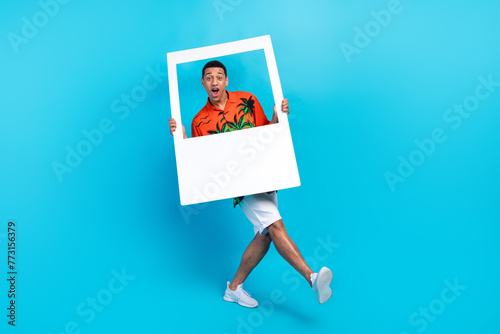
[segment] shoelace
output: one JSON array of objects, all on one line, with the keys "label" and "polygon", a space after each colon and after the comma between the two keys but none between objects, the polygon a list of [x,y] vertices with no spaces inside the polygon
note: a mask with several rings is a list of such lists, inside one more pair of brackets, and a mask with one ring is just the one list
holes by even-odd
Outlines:
[{"label": "shoelace", "polygon": [[242,283],[240,286],[242,292],[248,296],[250,297],[252,295],[250,293],[243,289]]}]

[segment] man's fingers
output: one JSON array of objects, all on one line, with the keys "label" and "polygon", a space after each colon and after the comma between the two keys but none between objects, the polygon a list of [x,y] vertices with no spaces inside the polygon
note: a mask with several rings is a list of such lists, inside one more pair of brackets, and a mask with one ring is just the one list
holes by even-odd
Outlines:
[{"label": "man's fingers", "polygon": [[284,113],[289,114],[289,110],[288,101],[287,99],[283,99],[282,104],[282,108],[281,108]]},{"label": "man's fingers", "polygon": [[282,111],[288,114],[289,112],[288,98],[287,100],[286,98],[282,100]]},{"label": "man's fingers", "polygon": [[172,118],[170,119],[169,120],[170,133],[173,134],[173,133],[176,129],[176,123],[175,119]]},{"label": "man's fingers", "polygon": [[[286,98],[282,100],[281,109],[281,111],[287,114],[289,114],[289,110],[288,99],[286,99]],[[273,117],[275,114],[277,118],[277,110],[276,105],[274,105],[273,110],[274,114]]]}]

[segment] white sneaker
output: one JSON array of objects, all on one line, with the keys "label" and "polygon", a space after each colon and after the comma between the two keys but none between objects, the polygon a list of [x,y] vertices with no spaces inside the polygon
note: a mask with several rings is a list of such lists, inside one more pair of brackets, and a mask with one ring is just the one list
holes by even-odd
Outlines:
[{"label": "white sneaker", "polygon": [[243,283],[237,286],[237,290],[233,291],[229,288],[230,282],[227,282],[227,287],[223,298],[225,301],[238,303],[241,306],[250,308],[254,308],[258,306],[258,302],[255,299],[251,298],[251,294],[244,290],[243,289]]},{"label": "white sneaker", "polygon": [[330,269],[324,267],[316,274],[311,274],[312,289],[319,303],[321,304],[327,301],[331,296],[332,292],[329,286],[332,280],[332,273]]}]

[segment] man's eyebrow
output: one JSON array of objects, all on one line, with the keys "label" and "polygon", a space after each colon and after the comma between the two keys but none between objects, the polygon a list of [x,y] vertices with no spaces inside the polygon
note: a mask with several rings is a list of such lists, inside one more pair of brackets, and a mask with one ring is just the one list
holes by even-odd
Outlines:
[{"label": "man's eyebrow", "polygon": [[[219,71],[215,74],[224,74],[224,72],[223,71]],[[212,72],[207,72],[206,71],[205,76],[208,75],[212,74]]]}]

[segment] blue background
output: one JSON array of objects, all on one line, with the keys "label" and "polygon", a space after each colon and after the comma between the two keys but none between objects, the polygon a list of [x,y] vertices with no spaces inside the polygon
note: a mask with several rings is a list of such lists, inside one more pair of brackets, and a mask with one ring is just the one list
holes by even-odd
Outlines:
[{"label": "blue background", "polygon": [[[8,220],[17,222],[17,328],[7,326],[7,263],[1,263],[1,333],[274,333],[278,331],[340,333],[498,333],[499,267],[499,137],[500,86],[455,128],[443,118],[448,109],[474,95],[480,77],[500,81],[499,3],[492,1],[469,2],[405,0],[385,27],[373,25],[373,11],[387,10],[388,1],[221,1],[227,6],[223,12],[219,1],[147,1],[70,1],[44,17],[38,1],[3,2],[0,12],[1,51],[0,150],[0,249],[5,255]],[[281,292],[280,302],[267,302],[268,308],[247,309],[221,301],[226,281],[232,278],[244,249],[252,237],[252,228],[238,208],[232,209],[231,199],[205,205],[180,208],[173,141],[168,131],[169,105],[165,53],[271,34],[284,94],[290,101],[290,124],[302,183],[302,187],[280,191],[280,210],[290,234],[315,270],[326,264],[334,273],[334,298],[319,306],[306,283],[298,278],[273,247],[244,285],[262,303]],[[104,119],[107,131],[87,153],[60,181],[53,168],[54,161],[65,165],[67,147],[74,150],[86,138],[82,132],[98,128]],[[391,189],[384,173],[397,173],[401,157],[426,159]],[[418,155],[415,140],[430,138],[434,129],[441,129],[447,138],[427,155]],[[347,58],[341,49],[342,42],[355,46],[356,27],[363,30],[368,26],[372,38]],[[152,88],[139,102],[126,105],[120,98],[139,91],[145,77]],[[93,297],[106,303],[93,318],[78,313]],[[17,47],[9,40],[35,18],[38,32],[24,28],[29,38]],[[110,293],[121,286],[115,275],[124,271],[127,277],[119,293]],[[454,294],[445,288],[456,281],[462,287]],[[200,93],[199,76],[192,89]],[[156,80],[151,80],[150,71],[157,71]]]}]

